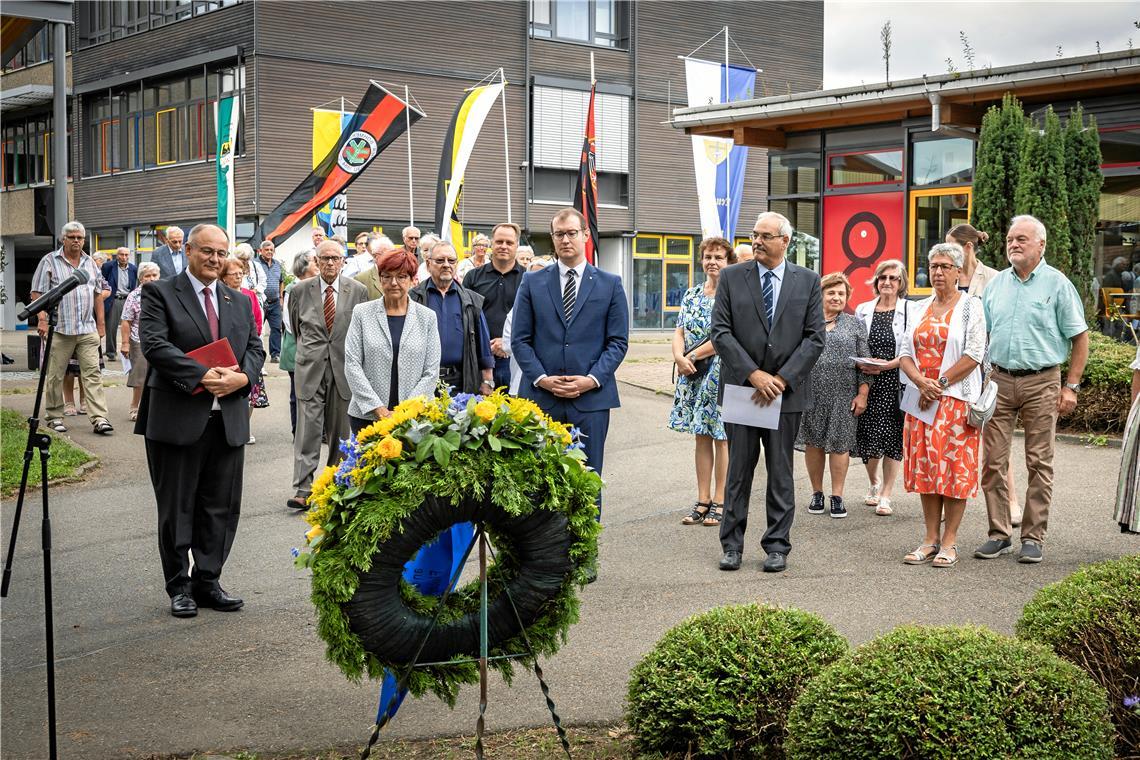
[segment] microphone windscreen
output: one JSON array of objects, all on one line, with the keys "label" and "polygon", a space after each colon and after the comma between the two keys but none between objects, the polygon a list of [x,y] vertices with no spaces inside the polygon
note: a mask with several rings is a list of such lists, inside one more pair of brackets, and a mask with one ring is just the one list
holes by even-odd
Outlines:
[{"label": "microphone windscreen", "polygon": [[80,284],[86,283],[90,280],[90,276],[84,269],[78,268],[75,269],[73,274]]}]

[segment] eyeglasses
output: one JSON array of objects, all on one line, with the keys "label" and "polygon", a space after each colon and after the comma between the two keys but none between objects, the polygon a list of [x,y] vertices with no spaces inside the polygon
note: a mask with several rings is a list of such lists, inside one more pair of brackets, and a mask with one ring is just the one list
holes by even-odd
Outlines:
[{"label": "eyeglasses", "polygon": [[957,269],[958,267],[951,263],[931,263],[928,268],[932,271],[941,271],[953,269]]},{"label": "eyeglasses", "polygon": [[86,239],[85,235],[65,235],[65,239],[69,240],[78,241],[82,241]]},{"label": "eyeglasses", "polygon": [[583,230],[573,229],[570,230],[562,231],[556,231],[552,233],[552,237],[558,241],[567,240],[575,240]]},{"label": "eyeglasses", "polygon": [[459,260],[456,258],[435,258],[430,260],[435,264],[442,266],[446,265],[449,266],[455,266]]},{"label": "eyeglasses", "polygon": [[225,258],[228,253],[227,249],[217,249],[205,247],[195,247],[195,251],[199,254],[207,258]]},{"label": "eyeglasses", "polygon": [[382,283],[389,282],[387,283],[404,282],[410,280],[409,274],[401,273],[380,273],[379,278]]},{"label": "eyeglasses", "polygon": [[893,282],[900,282],[902,278],[896,275],[882,274],[877,278],[880,282],[884,282],[888,281]]},{"label": "eyeglasses", "polygon": [[343,256],[321,256],[316,259],[319,263],[328,263],[343,262]]},{"label": "eyeglasses", "polygon": [[768,233],[757,233],[753,231],[749,233],[750,240],[754,242],[758,240],[765,242],[765,243],[770,242],[776,239],[784,237],[783,235],[775,235]]}]

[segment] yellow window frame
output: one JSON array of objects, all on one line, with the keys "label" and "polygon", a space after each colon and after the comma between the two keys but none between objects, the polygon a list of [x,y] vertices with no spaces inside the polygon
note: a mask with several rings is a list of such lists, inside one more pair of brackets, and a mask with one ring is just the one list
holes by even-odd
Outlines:
[{"label": "yellow window frame", "polygon": [[915,247],[917,219],[917,199],[927,197],[965,194],[967,198],[967,217],[971,214],[973,201],[972,186],[960,186],[951,188],[943,187],[911,190],[908,197],[907,251],[908,287],[908,295],[929,295],[934,291],[929,287],[917,287],[915,282],[918,252]]},{"label": "yellow window frame", "polygon": [[[662,247],[662,254],[664,258],[675,260],[682,259],[687,259],[691,262],[693,258],[694,242],[692,236],[669,235],[665,235]],[[683,254],[671,253],[668,250],[670,241],[679,241],[684,241],[687,245],[687,252]]]},{"label": "yellow window frame", "polygon": [[171,121],[176,131],[178,122],[176,120],[177,108],[175,107],[164,109],[156,112],[155,116],[156,136],[156,166],[168,165],[177,163],[177,155],[169,160],[163,161],[162,158],[163,145],[162,136],[162,118],[164,114],[173,113],[171,117]]},{"label": "yellow window frame", "polygon": [[[111,167],[107,164],[108,154],[113,156],[114,146],[108,151],[107,135],[108,129],[121,122],[117,119],[102,122],[100,126],[100,149],[101,167],[102,173],[107,174],[111,172]],[[111,133],[114,138],[113,128]]]},{"label": "yellow window frame", "polygon": [[680,311],[680,304],[673,306],[669,306],[667,302],[669,277],[668,279],[670,265],[674,267],[681,265],[686,266],[688,271],[688,285],[686,289],[691,288],[693,284],[693,272],[694,270],[692,258],[687,261],[678,256],[663,256],[662,259],[663,264],[662,269],[662,309],[663,313],[675,313]]},{"label": "yellow window frame", "polygon": [[[134,234],[135,242],[134,248],[136,252],[150,252],[156,249],[152,247],[143,247],[141,242],[144,231],[142,230],[136,229]],[[150,230],[152,236],[157,236],[157,230]]]},{"label": "yellow window frame", "polygon": [[[659,259],[663,257],[664,245],[664,236],[651,234],[639,234],[634,238],[633,253],[633,258]],[[657,252],[653,253],[645,252],[638,252],[637,240],[655,240],[657,243]]]},{"label": "yellow window frame", "polygon": [[118,246],[111,248],[102,248],[100,244],[100,237],[98,233],[92,231],[92,235],[94,239],[93,250],[98,253],[109,253],[114,254],[117,250]]}]

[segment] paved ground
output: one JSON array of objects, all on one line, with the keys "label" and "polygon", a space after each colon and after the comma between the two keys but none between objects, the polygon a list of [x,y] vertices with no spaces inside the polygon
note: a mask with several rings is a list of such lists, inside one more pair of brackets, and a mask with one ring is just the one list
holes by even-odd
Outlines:
[{"label": "paved ground", "polygon": [[[108,389],[116,435],[97,439],[83,423],[74,426],[73,440],[103,456],[103,464],[86,483],[52,489],[54,596],[61,757],[114,758],[210,749],[301,750],[364,741],[375,710],[376,686],[350,684],[325,660],[308,597],[308,573],[293,570],[288,550],[302,543],[303,521],[284,506],[292,460],[288,431],[287,378],[279,372],[268,379],[272,407],[254,414],[257,445],[248,449],[242,523],[224,577],[226,588],[246,598],[246,608],[237,614],[202,613],[193,620],[173,620],[162,588],[155,536],[155,510],[139,437],[129,434],[127,388]],[[670,385],[666,343],[635,343],[622,370],[624,406],[614,414],[607,454],[607,485],[599,580],[582,594],[581,618],[562,651],[543,666],[561,715],[568,725],[620,719],[628,671],[665,630],[686,617],[719,604],[762,600],[816,611],[856,644],[903,622],[983,624],[1009,634],[1022,606],[1037,589],[1072,572],[1081,564],[1136,553],[1140,544],[1119,534],[1110,518],[1119,451],[1062,444],[1058,447],[1055,504],[1045,563],[1021,566],[1008,557],[988,562],[965,559],[950,571],[901,565],[900,559],[922,536],[918,499],[906,494],[895,499],[896,515],[883,519],[858,506],[846,520],[797,514],[789,572],[776,576],[760,573],[759,529],[750,532],[743,570],[729,575],[715,569],[720,554],[715,530],[678,524],[693,496],[691,440],[664,428],[671,398],[627,384],[664,389]],[[38,499],[24,511],[12,590],[3,604],[2,758],[46,757],[46,724]],[[477,688],[467,688],[453,711],[431,698],[406,703],[391,729],[393,737],[471,733],[477,716]],[[548,719],[535,679],[520,672],[512,689],[492,678],[488,730],[544,724]],[[984,504],[971,502],[961,533],[967,550],[985,538]],[[849,495],[862,496],[867,478],[860,467],[851,472]],[[4,395],[3,405],[28,413],[31,395]],[[6,549],[14,500],[6,499],[3,520]],[[30,385],[3,372],[4,391]],[[797,466],[800,502],[809,492],[802,466]],[[10,355],[19,342],[8,332],[2,342]]]}]

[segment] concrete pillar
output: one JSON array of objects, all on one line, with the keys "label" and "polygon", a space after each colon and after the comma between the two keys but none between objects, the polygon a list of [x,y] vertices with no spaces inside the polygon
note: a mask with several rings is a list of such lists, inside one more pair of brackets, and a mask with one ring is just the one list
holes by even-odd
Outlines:
[{"label": "concrete pillar", "polygon": [[4,301],[0,318],[0,327],[5,330],[15,329],[16,319],[16,291],[15,287],[16,251],[13,237],[0,237],[0,244],[3,250],[3,261],[0,271],[4,296]]},{"label": "concrete pillar", "polygon": [[53,159],[51,163],[54,186],[54,215],[55,229],[53,235],[71,218],[68,212],[68,187],[67,183],[69,160],[67,136],[68,128],[66,89],[66,38],[68,25],[63,23],[53,23],[54,44],[53,51],[53,126],[52,149]]}]

